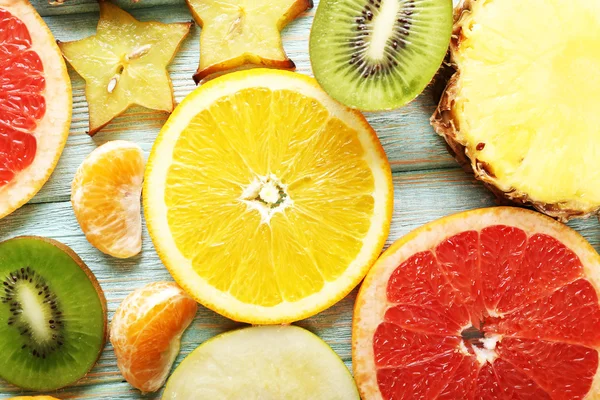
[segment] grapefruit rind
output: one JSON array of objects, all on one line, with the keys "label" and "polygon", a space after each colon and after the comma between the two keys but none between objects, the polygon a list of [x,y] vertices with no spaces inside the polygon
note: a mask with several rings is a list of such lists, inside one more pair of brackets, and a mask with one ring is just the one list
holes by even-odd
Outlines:
[{"label": "grapefruit rind", "polygon": [[[558,239],[579,257],[583,266],[586,278],[600,294],[600,257],[588,241],[572,229],[548,217],[533,211],[510,207],[495,207],[464,212],[449,216],[427,224],[411,232],[392,244],[382,255],[371,269],[363,282],[355,303],[353,318],[352,337],[352,355],[354,374],[362,397],[366,399],[383,399],[377,380],[372,337],[379,324],[384,321],[384,315],[388,307],[387,288],[391,274],[405,261],[414,254],[432,249],[446,238],[470,230],[478,231],[492,225],[507,225],[519,228],[529,235],[543,233]],[[600,399],[600,367],[595,375],[591,388],[585,399]]]},{"label": "grapefruit rind", "polygon": [[71,84],[63,58],[52,34],[45,23],[32,6],[25,0],[0,0],[0,8],[4,8],[25,23],[31,37],[32,42],[31,49],[39,55],[43,65],[46,88],[44,93],[46,100],[46,111],[44,117],[38,121],[36,130],[30,133],[34,135],[37,141],[37,152],[31,165],[16,175],[10,183],[0,189],[0,219],[13,212],[33,198],[46,182],[57,164],[68,137],[72,110]]},{"label": "grapefruit rind", "polygon": [[[143,198],[144,211],[149,232],[159,257],[179,285],[200,303],[214,311],[233,320],[255,324],[272,324],[289,323],[306,318],[324,310],[345,297],[362,279],[376,260],[389,232],[393,208],[393,189],[390,166],[376,133],[361,114],[342,105],[326,95],[313,78],[293,72],[267,69],[253,69],[233,73],[205,83],[185,98],[168,119],[155,142],[148,160],[144,179]],[[334,281],[326,283],[320,291],[295,302],[284,301],[273,307],[244,303],[229,293],[223,292],[212,286],[194,272],[192,264],[179,251],[171,233],[167,219],[167,208],[164,196],[168,169],[172,162],[174,149],[179,135],[197,114],[220,98],[251,87],[266,87],[273,90],[281,89],[295,91],[322,102],[333,116],[338,117],[356,131],[361,132],[360,139],[365,151],[367,160],[372,170],[376,189],[374,210],[380,210],[373,214],[370,227],[358,256],[342,275]]]}]

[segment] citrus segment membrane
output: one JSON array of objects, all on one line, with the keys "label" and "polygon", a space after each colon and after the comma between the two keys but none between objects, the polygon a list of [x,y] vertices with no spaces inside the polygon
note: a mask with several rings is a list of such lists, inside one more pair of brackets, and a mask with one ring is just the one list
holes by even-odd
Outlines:
[{"label": "citrus segment membrane", "polygon": [[178,286],[173,282],[153,282],[135,290],[126,297],[117,309],[111,323],[110,339],[114,349],[119,369],[125,378],[130,384],[143,392],[153,392],[159,390],[163,385],[167,378],[172,365],[179,352],[182,334],[188,327],[194,318],[198,304]]},{"label": "citrus segment membrane", "polygon": [[[441,399],[472,398],[581,399],[591,392],[598,369],[600,342],[600,310],[597,281],[598,256],[582,238],[571,239],[576,235],[565,227],[556,227],[554,234],[540,233],[515,221],[523,211],[500,211],[508,214],[509,224],[470,228],[470,223],[455,217],[454,226],[445,229],[444,221],[437,223],[438,232],[431,234],[432,240],[415,238],[430,248],[410,255],[395,268],[388,264],[389,276],[385,285],[382,277],[377,279],[386,295],[381,295],[381,321],[361,315],[366,307],[362,291],[357,304],[357,321],[355,325],[355,352],[356,374],[363,391],[369,394],[367,382],[376,382],[380,399],[408,398]],[[542,225],[556,223],[527,213],[526,217]],[[592,265],[586,268],[578,251],[592,260]],[[361,329],[370,320],[371,336]],[[402,244],[392,247],[391,252],[403,252]],[[443,232],[452,230],[460,231],[448,236]],[[375,374],[374,378],[363,378],[366,373]],[[370,339],[373,350],[365,350]],[[407,248],[416,246],[408,240]],[[365,358],[371,352],[372,362]]]},{"label": "citrus segment membrane", "polygon": [[[364,151],[356,134],[337,118],[331,118],[326,108],[313,99],[285,90],[272,91],[248,89],[218,100],[213,106],[199,113],[182,133],[174,152],[174,161],[168,173],[165,195],[170,226],[177,234],[176,242],[183,255],[192,260],[196,272],[221,291],[229,291],[241,301],[270,306],[286,301],[293,301],[319,291],[326,281],[332,281],[340,276],[362,248],[362,238],[368,230],[373,209],[374,179],[363,157]],[[282,181],[274,202],[261,198],[261,189],[254,198],[250,195],[254,182],[270,179]],[[327,241],[314,240],[305,233],[318,230]],[[288,121],[296,122],[290,128],[280,129]],[[195,182],[195,186],[185,185],[186,180]],[[277,116],[274,122],[268,114]]]},{"label": "citrus segment membrane", "polygon": [[45,88],[45,81],[42,63],[38,54],[31,49],[32,45],[31,37],[25,23],[16,17],[7,10],[0,7],[0,86],[3,90],[0,94],[0,188],[14,179],[16,174],[31,165],[36,154],[37,142],[35,137],[31,133],[37,127],[37,121],[44,116],[46,109],[45,99],[43,95]]},{"label": "citrus segment membrane", "polygon": [[267,323],[292,321],[338,300],[356,284],[381,249],[388,231],[392,197],[390,169],[375,134],[361,116],[329,98],[311,78],[288,72],[268,70],[250,70],[225,76],[204,85],[186,99],[165,126],[150,156],[144,190],[144,205],[151,235],[162,259],[180,285],[204,304],[234,319]]},{"label": "citrus segment membrane", "polygon": [[120,258],[128,258],[138,254],[142,247],[142,226],[140,201],[145,163],[143,151],[138,145],[127,141],[118,140],[108,142],[91,152],[79,167],[72,182],[71,201],[76,218],[88,241],[102,252]]}]

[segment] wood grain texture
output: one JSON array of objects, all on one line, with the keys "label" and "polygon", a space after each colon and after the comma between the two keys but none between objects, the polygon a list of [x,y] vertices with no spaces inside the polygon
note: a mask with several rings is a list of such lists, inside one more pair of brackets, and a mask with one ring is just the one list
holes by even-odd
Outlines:
[{"label": "wood grain texture", "polygon": [[[152,281],[172,279],[158,258],[144,226],[143,250],[139,256],[126,260],[118,260],[102,254],[87,242],[76,221],[69,201],[71,181],[78,166],[95,147],[109,140],[122,139],[137,142],[147,155],[157,134],[168,115],[139,108],[132,109],[109,125],[92,139],[86,135],[87,115],[83,81],[71,70],[74,92],[74,114],[69,141],[57,169],[46,186],[30,203],[0,222],[0,241],[19,235],[39,235],[54,238],[66,244],[78,253],[96,275],[108,298],[109,319],[121,301],[130,291]],[[431,93],[427,91],[407,107],[392,112],[367,114],[367,117],[379,135],[393,168],[395,201],[393,220],[388,244],[420,225],[452,213],[495,204],[492,196],[482,185],[459,169],[446,151],[442,140],[435,135],[427,122],[435,106]],[[62,399],[78,398],[113,399],[159,398],[161,393],[144,396],[124,382],[117,368],[114,353],[109,343],[98,363],[89,375],[75,385],[51,394]],[[35,3],[58,40],[65,41],[78,39],[95,33],[98,7],[94,0],[68,0],[64,6],[53,8],[40,0]],[[350,344],[352,309],[356,291],[330,309],[297,324],[313,331],[331,345],[350,368],[351,364]],[[199,55],[199,28],[195,26],[170,68],[176,97],[178,102],[196,87],[191,78],[196,69]],[[183,337],[181,353],[177,359],[176,365],[191,351],[208,338],[240,325],[201,307],[197,317]],[[132,11],[133,15],[142,20],[185,21],[192,18],[182,0],[143,0],[136,4],[121,0],[119,4]],[[296,62],[299,72],[310,74],[308,55],[308,36],[314,9],[291,24],[284,32],[284,45],[290,57]],[[598,249],[600,245],[600,229],[597,221],[589,220],[570,223]],[[0,398],[5,398],[20,392],[17,388],[0,381]]]},{"label": "wood grain texture", "polygon": [[[62,157],[52,177],[32,202],[39,203],[68,200],[70,193],[70,183],[78,166],[94,148],[110,140],[120,139],[136,141],[148,155],[155,138],[169,114],[135,107],[117,118],[92,138],[86,134],[88,127],[88,110],[84,92],[84,81],[69,67],[73,88],[73,118],[70,135]],[[435,134],[429,124],[429,119],[435,108],[433,96],[429,89],[415,101],[403,108],[392,112],[370,113],[366,116],[378,133],[394,171],[401,171],[453,167],[456,163],[447,153],[443,140]],[[98,18],[98,5],[91,0],[73,2],[91,12],[83,14],[74,14],[70,0],[64,6],[41,9],[46,13],[63,9],[70,14],[45,16],[45,20],[57,39],[61,41],[76,40],[94,34]],[[199,27],[194,26],[169,68],[173,84],[176,101],[180,101],[196,87],[192,79],[199,60]],[[290,24],[284,31],[283,38],[285,48],[290,58],[296,63],[298,73],[312,74],[308,57],[308,35],[314,12],[312,9]],[[191,15],[182,0],[173,5],[167,5],[157,8],[129,9],[136,18],[146,21],[155,19],[164,22],[178,22],[191,20]],[[121,4],[132,6],[127,0]],[[147,1],[142,0],[137,6]]]},{"label": "wood grain texture", "polygon": [[[36,234],[56,239],[68,245],[78,253],[95,274],[104,290],[108,301],[109,321],[118,305],[129,292],[150,282],[160,280],[172,280],[159,260],[144,225],[143,249],[139,256],[126,260],[117,260],[98,251],[86,241],[76,221],[69,201],[41,204],[30,204],[3,220],[0,229],[0,241],[19,235]],[[417,227],[446,215],[475,208],[495,205],[494,197],[479,183],[458,168],[409,172],[398,172],[394,174],[394,189],[395,201],[392,227],[386,246]],[[88,376],[73,386],[54,393],[61,399],[78,398],[159,398],[159,394],[142,396],[123,381],[116,366],[116,359],[109,343],[98,364]],[[316,333],[330,345],[350,368],[351,364],[351,351],[350,344],[352,311],[356,290],[332,308],[297,324]],[[198,314],[189,330],[183,336],[181,355],[177,358],[176,365],[199,344],[218,333],[234,328],[240,325],[199,306]],[[600,249],[600,230],[596,220],[574,222],[570,224],[592,243],[596,249]],[[0,393],[7,395],[19,392],[17,388],[0,382]]]}]

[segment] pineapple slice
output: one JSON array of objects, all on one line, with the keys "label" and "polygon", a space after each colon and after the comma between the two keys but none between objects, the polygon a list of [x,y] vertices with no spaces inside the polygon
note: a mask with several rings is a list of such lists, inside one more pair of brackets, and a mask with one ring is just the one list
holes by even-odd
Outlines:
[{"label": "pineapple slice", "polygon": [[471,166],[477,176],[496,192],[516,202],[532,205],[540,211],[564,221],[576,217],[598,214],[600,205],[600,88],[600,2],[587,0],[464,0],[457,10],[451,54],[457,72],[451,79],[432,121],[437,132],[445,138],[460,159]]},{"label": "pineapple slice", "polygon": [[86,81],[86,97],[89,107],[89,134],[92,136],[117,116],[133,105],[139,105],[150,109],[171,112],[174,107],[174,98],[170,77],[166,69],[173,58],[181,42],[190,30],[192,22],[167,24],[156,22],[140,22],[115,5],[105,1],[100,1],[100,17],[96,35],[81,40],[59,44],[65,58],[71,65]]},{"label": "pineapple slice", "polygon": [[259,66],[291,70],[295,69],[295,64],[287,56],[283,48],[280,32],[286,25],[306,10],[313,7],[312,0],[186,0],[195,20],[202,28],[200,42],[200,63],[197,71],[193,77],[196,84],[207,78],[232,70],[253,66]]}]

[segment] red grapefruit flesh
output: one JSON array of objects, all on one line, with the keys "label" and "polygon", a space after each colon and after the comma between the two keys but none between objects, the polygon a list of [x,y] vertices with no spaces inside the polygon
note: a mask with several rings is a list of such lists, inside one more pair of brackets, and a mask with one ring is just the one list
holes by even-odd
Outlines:
[{"label": "red grapefruit flesh", "polygon": [[2,84],[4,90],[0,95],[0,152],[0,185],[4,185],[14,179],[15,174],[27,167],[32,163],[36,153],[37,141],[29,132],[35,128],[37,122],[45,113],[45,99],[42,95],[45,88],[45,80],[43,74],[43,67],[38,54],[31,50],[31,38],[25,24],[6,10],[0,8],[0,54],[3,60],[0,64]]},{"label": "red grapefruit flesh", "polygon": [[500,207],[473,211],[448,217],[424,226],[398,241],[385,252],[366,278],[356,303],[353,330],[353,359],[355,374],[363,399],[559,399],[572,400],[600,396],[599,354],[600,346],[600,258],[593,248],[573,230],[538,213],[514,208]]},{"label": "red grapefruit flesh", "polygon": [[25,0],[0,0],[0,86],[3,90],[0,94],[0,218],[8,214],[29,200],[45,183],[57,162],[67,138],[71,115],[71,88],[65,65],[59,50],[48,28],[30,4]]}]

